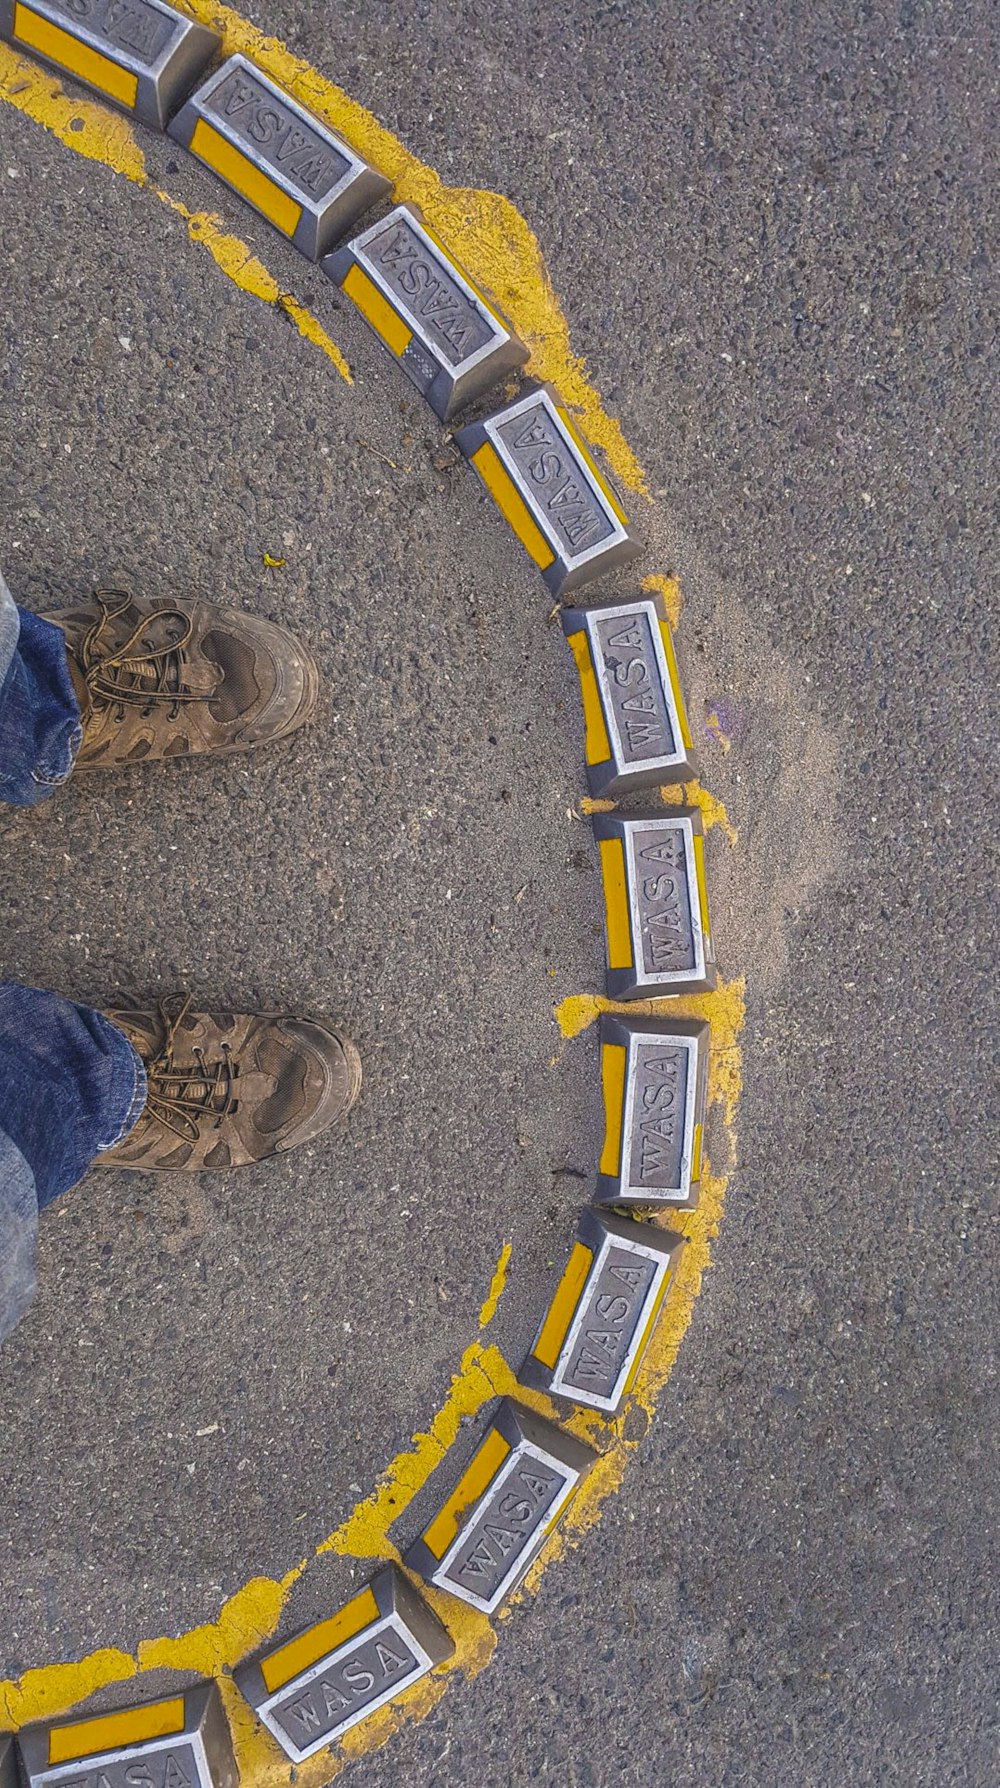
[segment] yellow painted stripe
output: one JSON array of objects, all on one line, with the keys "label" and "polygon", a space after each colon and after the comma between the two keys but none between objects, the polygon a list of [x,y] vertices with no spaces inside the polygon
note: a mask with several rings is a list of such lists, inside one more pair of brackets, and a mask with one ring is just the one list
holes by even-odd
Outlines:
[{"label": "yellow painted stripe", "polygon": [[600,840],[601,864],[605,898],[609,968],[614,969],[627,969],[634,965],[629,920],[624,847],[621,839],[613,837]]},{"label": "yellow painted stripe", "polygon": [[688,749],[692,749],[692,740],[689,728],[685,704],[681,688],[672,635],[668,624],[661,619],[659,625],[664,648],[670,681],[678,716],[683,744]]},{"label": "yellow painted stripe", "polygon": [[554,562],[555,555],[490,443],[484,443],[472,456],[471,461],[501,512],[538,567],[543,570]]},{"label": "yellow painted stripe", "polygon": [[703,1127],[700,1123],[695,1125],[693,1141],[691,1175],[692,1181],[696,1182],[700,1180],[701,1174],[701,1162]]},{"label": "yellow painted stripe", "polygon": [[372,1588],[368,1587],[349,1602],[334,1616],[311,1627],[263,1659],[260,1668],[265,1685],[270,1693],[281,1687],[378,1619],[380,1611]]},{"label": "yellow painted stripe", "polygon": [[621,1162],[622,1122],[627,1051],[624,1045],[605,1043],[602,1047],[602,1080],[605,1117],[605,1136],[599,1169],[600,1173],[614,1176],[619,1173]]},{"label": "yellow painted stripe", "polygon": [[49,1735],[49,1764],[53,1765],[138,1744],[183,1731],[185,1723],[184,1698],[179,1696],[148,1705],[51,1728]]},{"label": "yellow painted stripe", "polygon": [[412,339],[411,330],[363,270],[356,264],[352,264],[343,283],[343,289],[386,345],[397,357],[403,354]]},{"label": "yellow painted stripe", "polygon": [[553,1298],[533,1350],[533,1356],[548,1368],[554,1366],[569,1327],[594,1257],[593,1250],[580,1242],[576,1242]]},{"label": "yellow painted stripe", "polygon": [[583,459],[586,463],[621,524],[627,527],[627,518],[614,491],[598,467],[586,443],[581,436],[569,415],[561,406],[556,406],[559,416]]},{"label": "yellow painted stripe", "polygon": [[275,182],[259,170],[254,163],[204,120],[199,118],[195,126],[190,145],[190,150],[269,220],[277,228],[288,237],[294,236],[303,208]]},{"label": "yellow painted stripe", "polygon": [[14,35],[16,39],[123,105],[134,109],[138,84],[137,76],[42,17],[19,2],[14,8]]},{"label": "yellow painted stripe", "polygon": [[710,937],[710,930],[704,857],[704,837],[696,832],[693,838],[696,878],[698,890],[701,923],[706,943]]},{"label": "yellow painted stripe", "polygon": [[557,1509],[546,1525],[544,1532],[546,1539],[560,1523],[568,1511],[580,1488],[579,1480],[574,1486],[562,1507]]},{"label": "yellow painted stripe", "polygon": [[611,756],[611,749],[587,634],[582,628],[568,637],[568,643],[573,653],[579,676],[585,723],[585,761],[589,765],[607,762]]},{"label": "yellow painted stripe", "polygon": [[625,1394],[631,1391],[656,1324],[666,1293],[674,1277],[671,1269],[666,1272],[659,1290],[655,1298],[635,1357],[624,1387]]},{"label": "yellow painted stripe", "polygon": [[458,1519],[480,1496],[499,1470],[510,1451],[510,1445],[496,1429],[491,1429],[449,1498],[424,1532],[424,1542],[435,1558],[441,1559],[456,1536],[458,1529]]}]

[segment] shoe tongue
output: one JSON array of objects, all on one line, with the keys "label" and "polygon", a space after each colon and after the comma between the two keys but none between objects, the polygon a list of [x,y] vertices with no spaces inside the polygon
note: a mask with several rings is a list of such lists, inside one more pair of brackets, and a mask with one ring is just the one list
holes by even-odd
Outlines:
[{"label": "shoe tongue", "polygon": [[126,1037],[146,1063],[158,1052],[162,1029],[155,1014],[143,1012],[113,1011],[106,1014],[109,1019]]},{"label": "shoe tongue", "polygon": [[82,719],[86,719],[90,714],[92,707],[92,700],[88,686],[79,663],[72,650],[67,645],[67,660],[74,691],[80,710]]},{"label": "shoe tongue", "polygon": [[[130,669],[150,681],[161,676],[165,662],[164,653],[175,651],[179,656],[173,661],[180,671],[179,684],[194,695],[205,697],[212,693],[219,679],[216,669],[201,654],[193,649],[194,642],[190,640],[183,647],[179,644],[184,632],[183,620],[175,610],[149,612],[137,634],[134,613],[123,616],[116,629],[111,648],[112,652],[120,653],[131,640],[128,656]],[[168,683],[173,686],[176,667]],[[145,657],[146,653],[158,655]]]}]

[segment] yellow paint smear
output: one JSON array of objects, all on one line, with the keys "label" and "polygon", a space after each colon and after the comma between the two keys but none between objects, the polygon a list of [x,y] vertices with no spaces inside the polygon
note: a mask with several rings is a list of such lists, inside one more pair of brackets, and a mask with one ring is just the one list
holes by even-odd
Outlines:
[{"label": "yellow paint smear", "polygon": [[678,578],[653,574],[642,578],[642,589],[647,596],[661,595],[663,599],[668,620],[672,629],[676,629],[679,622],[683,601],[681,588]]},{"label": "yellow paint smear", "polygon": [[184,220],[190,240],[205,247],[221,270],[242,290],[283,311],[294,324],[302,336],[321,349],[348,383],[352,382],[349,366],[341,351],[309,310],[291,295],[283,291],[277,280],[241,239],[225,231],[219,218],[209,213],[189,211],[182,203],[160,189],[152,189],[161,201]]},{"label": "yellow paint smear", "polygon": [[226,231],[219,218],[209,213],[195,213],[148,180],[143,153],[130,125],[97,103],[64,95],[57,78],[17,55],[7,45],[0,43],[0,98],[44,127],[72,150],[121,174],[168,206],[185,223],[190,240],[206,248],[221,271],[242,290],[283,312],[306,340],[321,350],[349,384],[352,378],[346,358],[316,317],[298,299],[288,293],[242,240]]},{"label": "yellow paint smear", "polygon": [[478,1325],[481,1332],[491,1322],[496,1313],[500,1298],[505,1288],[513,1246],[509,1242],[504,1244],[492,1279],[489,1292],[480,1312]]},{"label": "yellow paint smear", "polygon": [[658,791],[666,804],[697,807],[701,813],[705,832],[719,826],[731,846],[738,842],[738,829],[732,825],[724,803],[695,780],[688,783],[681,788],[666,785]]},{"label": "yellow paint smear", "polygon": [[138,184],[146,185],[144,156],[130,124],[97,101],[64,92],[58,76],[34,63],[7,45],[0,42],[0,98],[47,129],[74,152],[90,160],[100,162]]}]

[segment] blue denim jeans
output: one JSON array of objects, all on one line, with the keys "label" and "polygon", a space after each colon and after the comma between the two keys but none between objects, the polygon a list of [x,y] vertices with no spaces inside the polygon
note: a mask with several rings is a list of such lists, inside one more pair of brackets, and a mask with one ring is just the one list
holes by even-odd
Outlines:
[{"label": "blue denim jeans", "polygon": [[82,1177],[97,1154],[125,1138],[140,1115],[146,1098],[146,1075],[141,1059],[125,1035],[102,1014],[49,992],[6,980],[0,983],[0,1341],[10,1332],[27,1308],[34,1291],[34,1260],[38,1212]]},{"label": "blue denim jeans", "polygon": [[[24,1314],[33,1294],[38,1211],[81,1178],[97,1154],[127,1136],[146,1102],[146,1077],[142,1062],[125,1035],[99,1013],[50,992],[0,981],[0,1342]],[[0,800],[27,807],[37,804],[70,775],[81,738],[81,718],[60,629],[16,607],[0,575]]]},{"label": "blue denim jeans", "polygon": [[70,776],[82,737],[81,712],[72,681],[62,629],[16,606],[0,573],[0,801],[20,806],[35,806]]}]

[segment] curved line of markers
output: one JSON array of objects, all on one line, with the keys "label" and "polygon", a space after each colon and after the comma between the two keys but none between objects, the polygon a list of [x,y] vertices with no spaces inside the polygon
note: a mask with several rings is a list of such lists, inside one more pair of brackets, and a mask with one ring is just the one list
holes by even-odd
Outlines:
[{"label": "curved line of markers", "polygon": [[[496,1280],[494,1280],[494,1286],[490,1291],[490,1297],[487,1301],[487,1307],[485,1307],[485,1312],[483,1312],[483,1320],[487,1321],[496,1310],[496,1306],[497,1298],[499,1298],[499,1290],[503,1285],[503,1275],[501,1275],[501,1286],[497,1287]],[[590,1417],[590,1432],[595,1433],[602,1429],[608,1432],[605,1423],[601,1423],[601,1421],[596,1421],[596,1424]],[[517,1384],[517,1390],[520,1394],[524,1388],[521,1384]],[[113,1720],[114,1716],[106,1716],[107,1720],[107,1724],[111,1725],[111,1720]],[[129,1713],[123,1713],[122,1718],[125,1720],[129,1720]],[[91,1724],[91,1722],[78,1722],[81,1727]],[[404,1684],[403,1689],[403,1694],[407,1687],[408,1689],[408,1684]],[[512,1376],[509,1369],[508,1372],[508,1380]],[[506,1250],[506,1255],[510,1256],[510,1250]],[[104,1720],[100,1720],[99,1724],[104,1724]],[[365,1595],[365,1591],[361,1591],[361,1595]],[[154,1706],[161,1706],[161,1704],[154,1704]],[[503,1266],[506,1266],[506,1262],[503,1262]],[[640,1224],[636,1226],[640,1229]],[[500,1389],[498,1385],[496,1389]],[[551,1405],[547,1405],[547,1407],[551,1407]],[[293,1573],[293,1575],[297,1575],[297,1573]]]}]

